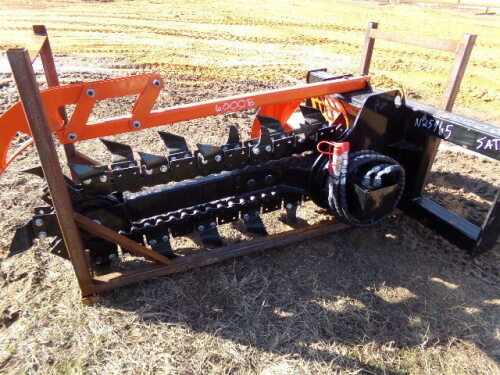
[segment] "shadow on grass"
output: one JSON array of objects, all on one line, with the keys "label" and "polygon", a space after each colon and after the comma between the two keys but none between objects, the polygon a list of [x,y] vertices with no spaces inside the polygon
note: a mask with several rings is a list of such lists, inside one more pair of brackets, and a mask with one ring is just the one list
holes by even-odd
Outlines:
[{"label": "shadow on grass", "polygon": [[[473,275],[463,268],[468,268],[465,254],[405,217],[396,217],[373,229],[354,229],[290,247],[240,259],[123,289],[106,297],[104,304],[116,308],[134,312],[150,323],[179,323],[198,331],[277,354],[299,356],[308,361],[333,363],[335,367],[367,374],[406,374],[427,348],[448,347],[457,342],[470,341],[492,358],[498,360],[494,335],[495,319],[495,306],[484,301],[495,298],[495,288],[485,279]],[[408,364],[396,369],[384,364],[384,358],[396,350],[396,357],[406,354],[411,357]],[[378,352],[374,363],[362,363],[356,353],[360,347]],[[339,346],[348,349],[348,355],[338,353]]]}]

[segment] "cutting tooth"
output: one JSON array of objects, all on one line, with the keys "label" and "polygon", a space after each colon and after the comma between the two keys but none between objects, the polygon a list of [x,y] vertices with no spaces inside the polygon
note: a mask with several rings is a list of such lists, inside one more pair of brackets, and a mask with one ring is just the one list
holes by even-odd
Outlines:
[{"label": "cutting tooth", "polygon": [[215,221],[211,223],[206,223],[206,225],[202,224],[198,226],[198,232],[201,239],[204,245],[209,246],[214,246],[218,247],[223,245],[223,242],[219,234]]},{"label": "cutting tooth", "polygon": [[267,128],[272,136],[273,135],[284,133],[285,131],[280,122],[280,121],[274,118],[260,115],[257,115],[257,119],[258,118],[262,128]]},{"label": "cutting tooth", "polygon": [[292,224],[296,224],[297,222],[297,206],[295,205],[286,205],[285,208],[286,209],[287,221]]},{"label": "cutting tooth", "polygon": [[34,222],[30,221],[23,226],[18,228],[17,228],[13,239],[10,246],[8,256],[12,256],[27,250],[32,247],[34,243],[35,235],[33,231],[33,223]]},{"label": "cutting tooth", "polygon": [[262,127],[260,137],[255,144],[255,140],[252,140],[251,146],[252,150],[257,149],[262,150],[268,148],[267,146],[271,146],[272,148],[272,139],[269,131],[266,127]]},{"label": "cutting tooth", "polygon": [[262,127],[261,129],[261,133],[260,138],[258,144],[260,146],[272,145],[272,141],[271,137],[270,132],[267,127]]},{"label": "cutting tooth", "polygon": [[26,173],[34,175],[39,177],[43,179],[44,177],[44,175],[43,170],[41,166],[37,166],[35,167],[30,168],[26,169],[20,171],[23,173]]},{"label": "cutting tooth", "polygon": [[163,238],[163,239],[153,246],[152,247],[153,250],[171,259],[175,258],[176,256],[171,246],[170,242],[168,238]]},{"label": "cutting tooth", "polygon": [[300,124],[301,131],[308,137],[313,134],[314,134],[322,127],[328,123],[320,110],[312,107],[306,106],[299,106],[300,110],[304,118],[305,122],[304,124]]},{"label": "cutting tooth", "polygon": [[[40,166],[36,166],[38,167],[34,167],[26,169],[21,171],[22,173],[26,173],[34,175],[44,179],[43,186],[45,186],[44,196],[46,193],[48,196],[48,187],[47,187],[42,167]],[[67,185],[71,187],[75,187],[76,186],[74,182],[71,179],[64,175],[64,179]],[[43,196],[42,199],[44,199]]]},{"label": "cutting tooth", "polygon": [[78,164],[68,163],[68,166],[73,174],[81,181],[86,180],[93,177],[105,174],[107,171],[107,166],[94,166]]},{"label": "cutting tooth", "polygon": [[111,154],[113,163],[128,162],[134,162],[134,160],[132,148],[128,145],[104,139],[100,139],[101,141],[106,147]]},{"label": "cutting tooth", "polygon": [[240,143],[240,137],[238,129],[233,125],[232,124],[229,128],[229,135],[226,144],[231,145],[241,144]]},{"label": "cutting tooth", "polygon": [[184,137],[179,136],[166,132],[162,131],[158,132],[165,144],[167,148],[169,155],[175,154],[183,152],[188,153],[189,151],[186,141]]},{"label": "cutting tooth", "polygon": [[69,260],[69,256],[64,242],[62,238],[58,237],[56,237],[51,241],[50,246],[50,253],[57,255],[65,259]]},{"label": "cutting tooth", "polygon": [[322,126],[322,124],[321,123],[311,124],[305,124],[301,123],[300,126],[301,131],[304,133],[306,137],[310,137],[309,136],[316,133]]},{"label": "cutting tooth", "polygon": [[142,164],[146,166],[146,168],[150,169],[164,165],[168,165],[168,161],[165,157],[147,153],[143,152],[138,152],[139,156],[141,160]]},{"label": "cutting tooth", "polygon": [[243,222],[247,231],[247,232],[262,235],[266,235],[268,234],[264,224],[260,218],[260,214],[257,210],[255,213],[244,213],[243,216]]},{"label": "cutting tooth", "polygon": [[312,107],[306,106],[301,105],[299,108],[306,122],[306,124],[313,125],[319,124],[321,126],[328,122],[327,121],[320,110]]},{"label": "cutting tooth", "polygon": [[204,158],[207,158],[212,157],[220,153],[221,151],[220,147],[209,145],[201,144],[197,144],[198,149]]}]

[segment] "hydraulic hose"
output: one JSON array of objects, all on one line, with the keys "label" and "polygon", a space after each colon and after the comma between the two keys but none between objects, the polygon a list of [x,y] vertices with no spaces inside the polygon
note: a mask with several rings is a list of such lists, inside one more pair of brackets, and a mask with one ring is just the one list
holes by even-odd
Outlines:
[{"label": "hydraulic hose", "polygon": [[[366,227],[371,226],[381,221],[391,212],[396,208],[403,194],[405,183],[405,172],[402,166],[396,160],[375,151],[367,150],[350,153],[346,164],[340,169],[340,173],[329,173],[328,184],[328,204],[332,213],[340,220],[351,225],[361,227]],[[391,185],[397,184],[397,194],[392,204],[392,209],[382,216],[374,218],[370,220],[364,220],[353,213],[351,209],[352,203],[349,202],[349,189],[354,189],[354,182],[367,191],[371,191]]]}]

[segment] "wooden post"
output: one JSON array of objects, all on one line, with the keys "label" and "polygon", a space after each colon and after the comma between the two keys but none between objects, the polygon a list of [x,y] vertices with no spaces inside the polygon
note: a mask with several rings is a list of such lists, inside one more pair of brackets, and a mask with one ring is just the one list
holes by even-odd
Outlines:
[{"label": "wooden post", "polygon": [[84,296],[92,285],[92,277],[87,259],[78,229],[73,219],[73,209],[59,161],[49,125],[28,51],[20,48],[7,50],[7,55],[31,131],[39,156],[50,194],[54,198],[52,201],[66,247],[81,289]]},{"label": "wooden post", "polygon": [[[361,64],[360,74],[367,75],[369,71],[374,46],[374,42],[376,38],[387,40],[393,42],[413,45],[455,53],[456,57],[446,88],[444,92],[440,107],[447,111],[451,111],[455,102],[464,75],[477,35],[465,34],[462,42],[450,40],[437,40],[424,38],[395,35],[378,30],[378,23],[372,22],[368,25]],[[427,178],[435,158],[440,143],[440,139],[436,137],[429,137],[425,146],[425,159],[414,173],[418,175],[417,180],[421,182],[412,193],[413,196],[421,196],[427,183]]]},{"label": "wooden post", "polygon": [[464,42],[459,44],[453,69],[450,75],[449,80],[443,95],[443,99],[441,104],[441,108],[447,111],[451,111],[457,96],[472,50],[477,37],[477,35],[465,34],[464,37]]},{"label": "wooden post", "polygon": [[[445,89],[440,107],[447,111],[451,111],[454,105],[471,54],[477,35],[465,34],[464,37],[464,42],[459,44],[456,52],[456,56],[453,68],[451,72],[449,80]],[[427,184],[428,178],[430,172],[440,145],[441,139],[434,137],[429,137],[426,146],[426,154],[428,158],[422,167],[425,168],[417,173],[423,173],[422,183],[417,190],[418,195],[422,195]]]},{"label": "wooden post", "polygon": [[365,38],[365,42],[363,50],[360,71],[360,75],[367,75],[369,72],[374,45],[375,39],[371,35],[371,29],[378,29],[378,22],[370,22],[368,26]]}]

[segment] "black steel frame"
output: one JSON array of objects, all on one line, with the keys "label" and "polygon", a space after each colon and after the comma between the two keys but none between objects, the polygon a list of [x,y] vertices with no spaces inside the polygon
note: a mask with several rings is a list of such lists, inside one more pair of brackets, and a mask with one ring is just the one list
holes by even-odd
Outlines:
[{"label": "black steel frame", "polygon": [[[360,112],[348,138],[352,149],[372,149],[396,158],[408,172],[404,196],[399,206],[406,214],[416,219],[462,249],[468,250],[474,257],[491,249],[497,244],[500,231],[500,189],[498,189],[492,205],[481,226],[477,226],[422,195],[433,163],[436,143],[442,139],[498,161],[500,157],[500,128],[489,124],[410,100],[406,100],[399,90],[385,92],[371,88],[366,90],[333,96],[346,104],[359,108]],[[315,82],[333,79],[334,76],[322,69],[309,72],[308,82]]]}]

